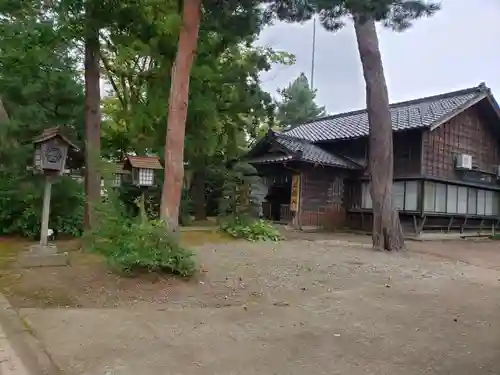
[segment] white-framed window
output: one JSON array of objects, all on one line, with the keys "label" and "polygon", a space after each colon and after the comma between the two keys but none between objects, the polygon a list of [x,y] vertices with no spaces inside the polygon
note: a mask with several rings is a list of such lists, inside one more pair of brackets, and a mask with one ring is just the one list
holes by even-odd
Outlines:
[{"label": "white-framed window", "polygon": [[117,173],[114,173],[113,176],[113,183],[112,181],[113,186],[120,186],[121,184],[121,174]]},{"label": "white-framed window", "polygon": [[489,215],[489,216],[493,215],[493,200],[494,192],[492,191],[486,191],[485,194],[485,215]]},{"label": "white-framed window", "polygon": [[399,182],[394,182],[393,187],[393,205],[395,209],[400,210],[404,210],[405,196],[405,182],[403,181],[397,181]]},{"label": "white-framed window", "polygon": [[436,198],[436,186],[435,182],[425,181],[424,188],[424,211],[429,212],[434,212],[435,210]]},{"label": "white-framed window", "polygon": [[477,213],[477,189],[473,188],[469,188],[468,191],[468,197],[467,214],[472,215],[476,215]]},{"label": "white-framed window", "polygon": [[460,186],[458,188],[457,201],[458,199],[457,206],[457,213],[464,214],[468,213],[467,212],[468,194],[468,189],[469,188]]},{"label": "white-framed window", "polygon": [[486,191],[482,190],[478,190],[477,193],[477,214],[480,215],[485,215],[485,209],[486,195]]},{"label": "white-framed window", "polygon": [[457,205],[458,191],[458,187],[455,185],[448,185],[447,188],[446,209],[446,213],[457,213]]},{"label": "white-framed window", "polygon": [[138,184],[141,186],[152,186],[154,182],[154,169],[140,168],[139,171],[138,180]]},{"label": "white-framed window", "polygon": [[446,195],[447,197],[447,188],[445,184],[437,183],[436,184],[435,207],[435,211],[438,212],[446,212],[447,204]]},{"label": "white-framed window", "polygon": [[424,212],[431,212],[457,214],[463,214],[485,216],[498,215],[500,212],[500,192],[455,185],[430,182],[426,181],[424,187]]},{"label": "white-framed window", "polygon": [[35,156],[34,160],[35,168],[41,168],[41,149],[38,145],[35,150]]},{"label": "white-framed window", "polygon": [[[469,215],[487,216],[500,215],[500,192],[457,185],[425,181],[423,203],[424,212],[428,212]],[[393,186],[393,203],[396,209],[403,211],[414,211],[418,210],[418,205],[420,189],[420,185],[419,181],[396,181]],[[362,203],[361,207],[365,209],[372,209],[372,202],[369,183],[362,183]]]},{"label": "white-framed window", "polygon": [[404,209],[407,211],[413,211],[417,210],[418,206],[418,199],[419,185],[418,181],[406,181],[405,194]]},{"label": "white-framed window", "polygon": [[[393,204],[396,210],[402,210],[413,211],[418,209],[419,186],[420,186],[418,181],[396,181],[393,185]],[[361,208],[366,209],[372,209],[373,205],[370,192],[371,184],[369,183],[362,183]]]},{"label": "white-framed window", "polygon": [[492,213],[494,215],[498,215],[500,211],[500,196],[498,192],[495,192],[493,196],[493,201],[492,206],[493,204]]}]

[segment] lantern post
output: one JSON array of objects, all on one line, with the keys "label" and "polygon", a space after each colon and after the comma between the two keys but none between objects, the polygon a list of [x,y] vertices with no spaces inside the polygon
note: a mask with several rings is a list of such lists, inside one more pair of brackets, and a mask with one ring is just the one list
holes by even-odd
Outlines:
[{"label": "lantern post", "polygon": [[124,163],[123,170],[131,172],[132,183],[141,189],[139,208],[141,217],[144,222],[147,218],[147,214],[145,208],[145,194],[148,189],[157,185],[157,179],[156,172],[163,169],[159,159],[157,156],[127,156]]},{"label": "lantern post", "polygon": [[47,129],[32,141],[35,149],[34,166],[34,170],[42,172],[45,177],[44,185],[43,206],[39,244],[31,246],[29,250],[20,254],[18,259],[21,265],[26,267],[49,266],[62,266],[68,264],[68,253],[58,253],[57,248],[55,244],[49,244],[48,238],[50,211],[51,190],[53,181],[65,171],[67,158],[69,152],[78,151],[77,147],[61,134],[59,127]]}]

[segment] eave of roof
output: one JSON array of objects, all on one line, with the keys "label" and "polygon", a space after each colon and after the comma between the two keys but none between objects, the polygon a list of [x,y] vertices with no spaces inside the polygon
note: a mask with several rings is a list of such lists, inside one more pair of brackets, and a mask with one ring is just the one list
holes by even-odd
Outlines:
[{"label": "eave of roof", "polygon": [[130,155],[126,157],[126,161],[128,161],[133,168],[154,169],[159,170],[163,169],[163,168],[158,157],[156,156],[132,156]]},{"label": "eave of roof", "polygon": [[[252,164],[281,163],[294,160],[299,161],[326,166],[350,169],[362,169],[362,166],[349,159],[331,153],[314,144],[302,139],[296,138],[270,131],[266,137],[268,142],[273,141],[282,149],[283,153],[267,153],[263,155],[251,157],[246,161]],[[263,141],[258,143],[262,145]]]},{"label": "eave of roof", "polygon": [[62,130],[60,126],[57,126],[53,127],[44,129],[42,133],[33,139],[33,144],[36,144],[44,142],[50,139],[58,137],[60,138],[70,146],[73,150],[78,151],[79,151],[79,148],[64,135],[62,134]]},{"label": "eave of roof", "polygon": [[[401,131],[426,128],[434,128],[468,108],[487,97],[492,103],[496,103],[490,91],[483,83],[478,86],[462,90],[396,103],[390,105],[393,131]],[[297,126],[282,134],[314,142],[330,141],[368,136],[369,131],[367,110],[357,110],[316,119]]]}]

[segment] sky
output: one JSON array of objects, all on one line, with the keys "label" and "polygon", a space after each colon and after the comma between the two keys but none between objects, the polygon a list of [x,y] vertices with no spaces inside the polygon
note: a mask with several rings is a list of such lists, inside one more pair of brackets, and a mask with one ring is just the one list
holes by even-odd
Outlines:
[{"label": "sky", "polygon": [[[471,6],[472,0],[442,0],[442,9],[432,18],[418,20],[411,29],[401,33],[379,28],[379,40],[387,83],[391,103],[477,86],[484,81],[500,103],[500,0],[474,0],[475,7]],[[316,45],[314,79],[314,87],[317,91],[317,104],[326,106],[328,113],[335,113],[365,108],[365,87],[352,23],[348,23],[341,31],[334,33],[324,31],[318,21],[316,29]],[[313,26],[312,21],[302,25],[278,23],[264,30],[258,44],[294,54],[297,62],[292,66],[274,66],[272,70],[261,75],[264,89],[274,94],[278,88],[284,88],[303,71],[310,78],[311,72],[312,40]]]}]

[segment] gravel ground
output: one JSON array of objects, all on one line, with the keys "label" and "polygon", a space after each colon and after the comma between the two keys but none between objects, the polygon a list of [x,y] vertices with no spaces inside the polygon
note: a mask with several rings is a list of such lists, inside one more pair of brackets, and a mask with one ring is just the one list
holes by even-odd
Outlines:
[{"label": "gravel ground", "polygon": [[[203,271],[197,280],[177,285],[160,299],[134,300],[113,309],[21,309],[21,314],[45,344],[50,355],[63,370],[70,374],[86,375],[227,374],[368,374],[393,375],[442,374],[465,375],[500,374],[500,275],[496,267],[477,255],[464,259],[460,255],[477,252],[481,248],[481,254],[496,254],[499,245],[491,243],[484,246],[472,242],[442,243],[412,243],[409,252],[398,254],[375,252],[362,244],[321,237],[318,241],[297,239],[276,244],[237,243],[201,246],[197,250]],[[446,252],[446,248],[463,250],[452,254]]]}]

